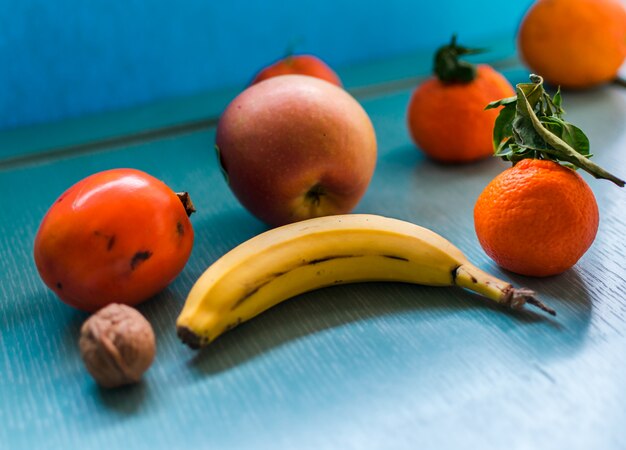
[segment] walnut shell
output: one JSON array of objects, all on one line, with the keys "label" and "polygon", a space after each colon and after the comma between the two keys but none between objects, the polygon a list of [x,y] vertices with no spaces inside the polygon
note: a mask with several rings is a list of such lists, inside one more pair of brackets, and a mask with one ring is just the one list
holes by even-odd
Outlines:
[{"label": "walnut shell", "polygon": [[80,352],[87,369],[100,386],[110,388],[138,382],[143,374],[150,366],[155,356],[155,337],[150,323],[134,308],[121,304],[110,304],[94,314],[83,324],[79,341]]}]

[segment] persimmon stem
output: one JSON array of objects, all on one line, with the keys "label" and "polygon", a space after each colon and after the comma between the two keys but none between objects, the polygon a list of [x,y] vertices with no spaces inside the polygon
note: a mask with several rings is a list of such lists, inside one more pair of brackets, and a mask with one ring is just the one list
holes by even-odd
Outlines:
[{"label": "persimmon stem", "polygon": [[196,210],[188,192],[178,192],[180,193],[176,193],[177,197],[179,198],[182,203],[184,207],[188,217],[195,212],[196,212]]}]

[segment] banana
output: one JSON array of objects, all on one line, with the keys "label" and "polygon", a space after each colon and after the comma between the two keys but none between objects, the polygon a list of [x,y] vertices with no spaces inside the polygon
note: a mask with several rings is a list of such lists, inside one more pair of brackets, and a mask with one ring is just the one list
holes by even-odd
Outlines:
[{"label": "banana", "polygon": [[349,214],[315,218],[290,224],[270,230],[250,239],[222,256],[203,273],[191,289],[176,323],[178,335],[183,342],[193,348],[205,346],[227,331],[285,300],[305,292],[332,285],[369,281],[393,281],[435,286],[461,286],[512,309],[520,309],[527,302],[555,316],[555,311],[538,301],[528,289],[518,289],[472,265],[458,248],[442,237],[432,231],[408,222],[376,215]]}]

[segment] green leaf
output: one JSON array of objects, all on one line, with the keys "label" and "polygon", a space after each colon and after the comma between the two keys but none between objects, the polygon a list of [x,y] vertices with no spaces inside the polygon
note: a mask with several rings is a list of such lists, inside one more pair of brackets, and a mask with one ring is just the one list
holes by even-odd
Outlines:
[{"label": "green leaf", "polygon": [[556,116],[550,117],[543,117],[539,119],[545,127],[554,134],[559,137],[579,153],[585,156],[590,156],[590,145],[589,140],[582,130],[574,125]]},{"label": "green leaf", "polygon": [[543,80],[539,81],[535,79],[537,82],[525,83],[521,83],[516,86],[516,97],[518,101],[516,102],[518,114],[525,115],[524,108],[520,109],[520,92],[522,93],[529,103],[532,110],[540,106],[540,102],[545,92],[542,85]]},{"label": "green leaf", "polygon": [[468,62],[459,60],[460,56],[479,53],[483,51],[479,49],[471,49],[457,45],[456,40],[456,35],[452,35],[450,44],[440,47],[437,51],[434,58],[434,66],[433,70],[441,82],[448,83],[467,83],[473,81],[476,76],[476,67],[472,64]]},{"label": "green leaf", "polygon": [[495,101],[492,102],[488,104],[485,108],[485,110],[497,108],[501,106],[503,106],[514,105],[517,101],[517,95],[510,97]]},{"label": "green leaf", "polygon": [[560,86],[559,86],[552,100],[552,101],[559,109],[562,108],[562,97],[561,93]]},{"label": "green leaf", "polygon": [[512,124],[514,140],[518,145],[526,147],[539,148],[543,148],[547,145],[544,140],[536,131],[530,118],[518,114],[514,119]]},{"label": "green leaf", "polygon": [[508,139],[512,138],[513,131],[512,130],[512,123],[516,112],[514,103],[509,103],[503,108],[502,108],[494,124],[493,139],[493,144],[495,149],[499,149]]},{"label": "green leaf", "polygon": [[596,178],[606,179],[611,181],[621,187],[625,185],[624,181],[616,177],[595,164],[575,150],[559,137],[549,131],[541,122],[532,110],[529,102],[523,93],[518,98],[518,109],[523,109],[530,119],[534,129],[541,138],[545,140],[548,148],[539,147],[547,154],[556,157],[558,161],[566,161],[586,171]]},{"label": "green leaf", "polygon": [[525,158],[546,159],[575,169],[581,168],[595,177],[609,180],[620,186],[624,186],[624,181],[606,171],[591,161],[590,145],[589,140],[581,129],[563,119],[562,96],[559,88],[553,97],[549,96],[543,87],[543,79],[536,75],[530,75],[530,83],[521,83],[516,86],[516,96],[489,103],[485,109],[502,107],[494,125],[493,135],[494,155],[510,161],[514,164]]}]

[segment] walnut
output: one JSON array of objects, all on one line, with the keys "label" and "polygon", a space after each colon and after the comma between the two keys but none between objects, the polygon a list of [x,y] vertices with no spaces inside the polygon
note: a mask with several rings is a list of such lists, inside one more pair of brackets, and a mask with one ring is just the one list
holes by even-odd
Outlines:
[{"label": "walnut", "polygon": [[155,351],[155,337],[150,323],[134,308],[121,304],[110,304],[93,315],[83,324],[79,341],[80,351],[86,367],[97,383],[104,387],[110,388],[138,382],[143,374],[149,367],[154,359]]}]

